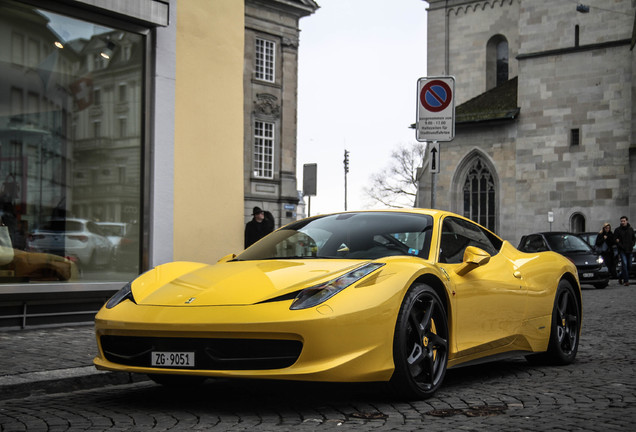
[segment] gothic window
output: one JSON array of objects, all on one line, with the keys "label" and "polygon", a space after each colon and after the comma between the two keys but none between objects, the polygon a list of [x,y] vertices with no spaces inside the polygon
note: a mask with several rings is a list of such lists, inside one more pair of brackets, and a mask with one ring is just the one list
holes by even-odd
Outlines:
[{"label": "gothic window", "polygon": [[253,159],[254,163],[253,167],[255,177],[266,178],[273,178],[273,163],[274,141],[274,123],[256,121],[254,131],[254,152]]},{"label": "gothic window", "polygon": [[257,38],[256,41],[255,74],[256,79],[272,82],[276,81],[274,78],[275,66],[275,43],[268,40]]},{"label": "gothic window", "polygon": [[504,83],[509,80],[509,47],[507,39],[501,35],[495,35],[488,41],[486,53],[487,57],[486,62],[486,76],[487,90],[491,89]]},{"label": "gothic window", "polygon": [[476,158],[468,170],[463,188],[463,215],[468,218],[476,222],[493,231],[495,228],[495,189],[492,175],[480,158]]}]

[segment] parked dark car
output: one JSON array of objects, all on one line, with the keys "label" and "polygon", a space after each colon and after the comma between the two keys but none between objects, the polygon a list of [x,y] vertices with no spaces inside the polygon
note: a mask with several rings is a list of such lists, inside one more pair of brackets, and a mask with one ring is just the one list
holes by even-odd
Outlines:
[{"label": "parked dark car", "polygon": [[559,253],[569,259],[576,265],[580,282],[582,284],[588,284],[600,289],[605,288],[609,282],[609,271],[602,258],[599,254],[595,252],[587,242],[577,235],[566,232],[541,232],[523,236],[520,242],[518,249],[523,252],[527,252],[531,253],[550,250]]},{"label": "parked dark car", "polygon": [[[597,238],[598,234],[597,232],[587,232],[577,234],[584,239],[596,251],[595,243]],[[630,270],[630,278],[636,278],[636,245],[632,252],[632,258]],[[621,264],[620,258],[616,257],[616,261],[617,269],[616,274],[620,275],[622,263]]]}]

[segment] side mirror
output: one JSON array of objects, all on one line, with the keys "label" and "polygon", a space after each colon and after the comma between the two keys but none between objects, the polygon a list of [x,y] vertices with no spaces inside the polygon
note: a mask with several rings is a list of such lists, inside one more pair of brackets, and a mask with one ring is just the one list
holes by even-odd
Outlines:
[{"label": "side mirror", "polygon": [[218,260],[217,263],[222,263],[227,262],[235,258],[236,258],[237,255],[233,253],[225,256]]},{"label": "side mirror", "polygon": [[462,263],[460,267],[455,271],[458,275],[462,276],[476,268],[485,264],[488,263],[491,257],[488,253],[483,250],[473,246],[468,246],[465,250]]}]

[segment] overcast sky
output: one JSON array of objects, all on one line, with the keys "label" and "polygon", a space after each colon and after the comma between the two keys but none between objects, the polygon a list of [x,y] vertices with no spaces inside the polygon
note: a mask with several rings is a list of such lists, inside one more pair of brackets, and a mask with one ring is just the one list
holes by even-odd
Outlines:
[{"label": "overcast sky", "polygon": [[350,151],[350,171],[348,175],[348,210],[370,208],[370,202],[364,191],[372,174],[379,172],[388,165],[391,151],[401,144],[415,143],[415,131],[408,126],[415,122],[417,79],[426,75],[426,2],[418,0],[316,0],[321,7],[315,14],[301,19],[300,24],[298,111],[298,188],[303,189],[303,164],[317,163],[317,195],[311,198],[311,215],[344,210],[344,178],[343,161],[345,148]]}]

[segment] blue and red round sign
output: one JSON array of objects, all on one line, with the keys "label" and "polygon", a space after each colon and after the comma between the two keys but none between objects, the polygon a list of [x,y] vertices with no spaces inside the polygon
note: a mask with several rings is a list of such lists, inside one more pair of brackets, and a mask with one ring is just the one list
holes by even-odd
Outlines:
[{"label": "blue and red round sign", "polygon": [[452,90],[446,82],[439,80],[432,80],[424,85],[420,93],[420,101],[422,105],[427,111],[434,112],[440,112],[447,108],[452,103]]}]

